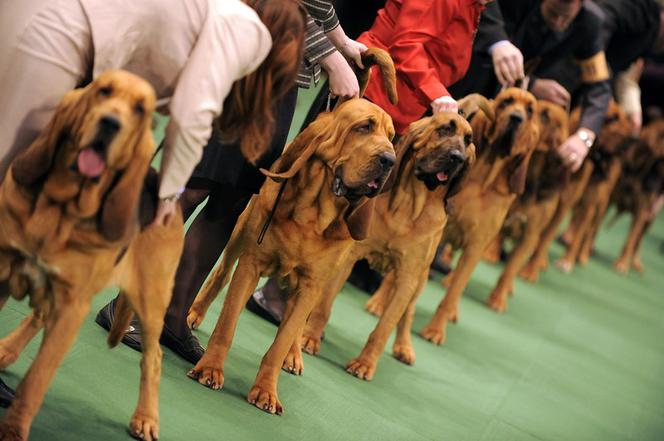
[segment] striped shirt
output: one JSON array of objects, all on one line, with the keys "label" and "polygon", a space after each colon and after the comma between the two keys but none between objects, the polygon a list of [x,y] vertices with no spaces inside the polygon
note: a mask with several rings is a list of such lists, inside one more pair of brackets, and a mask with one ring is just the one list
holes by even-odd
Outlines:
[{"label": "striped shirt", "polygon": [[301,0],[302,5],[304,6],[308,14],[305,41],[304,58],[301,64],[296,83],[299,87],[305,88],[309,88],[313,77],[314,84],[319,83],[321,72],[320,60],[336,50],[325,34],[339,26],[339,21],[331,1],[323,0]]}]

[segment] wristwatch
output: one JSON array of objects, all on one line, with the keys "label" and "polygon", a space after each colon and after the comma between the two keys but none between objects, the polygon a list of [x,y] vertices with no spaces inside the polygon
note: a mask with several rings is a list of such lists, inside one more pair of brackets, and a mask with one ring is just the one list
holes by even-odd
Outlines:
[{"label": "wristwatch", "polygon": [[588,130],[583,129],[579,129],[577,132],[578,137],[583,141],[587,148],[591,148],[595,140],[591,138],[590,133]]}]

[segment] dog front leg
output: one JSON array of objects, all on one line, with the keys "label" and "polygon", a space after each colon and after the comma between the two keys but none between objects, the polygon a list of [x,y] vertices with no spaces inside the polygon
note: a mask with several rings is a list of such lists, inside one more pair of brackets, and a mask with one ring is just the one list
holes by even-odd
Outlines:
[{"label": "dog front leg", "polygon": [[0,340],[0,369],[5,369],[14,363],[27,344],[30,342],[43,326],[43,321],[40,314],[33,312],[25,318],[14,331],[6,337]]},{"label": "dog front leg", "polygon": [[420,277],[418,286],[415,294],[410,301],[405,312],[399,321],[395,340],[393,346],[392,354],[394,358],[408,365],[413,365],[415,362],[415,352],[412,343],[411,335],[417,300],[428,280],[429,268],[428,265],[423,271]]},{"label": "dog front leg", "polygon": [[27,440],[31,424],[41,405],[46,392],[55,374],[57,368],[74,341],[82,323],[89,310],[90,303],[86,300],[91,296],[85,296],[86,301],[78,301],[68,304],[60,305],[51,311],[44,324],[45,329],[43,341],[36,357],[17,389],[15,398],[0,423],[0,440]]},{"label": "dog front leg", "polygon": [[320,297],[321,287],[311,281],[300,278],[298,292],[294,293],[294,302],[291,313],[282,321],[274,341],[263,358],[254,384],[248,395],[247,400],[260,409],[273,414],[280,414],[284,411],[277,395],[277,383],[279,374],[285,358],[298,333],[302,329],[309,314]]}]

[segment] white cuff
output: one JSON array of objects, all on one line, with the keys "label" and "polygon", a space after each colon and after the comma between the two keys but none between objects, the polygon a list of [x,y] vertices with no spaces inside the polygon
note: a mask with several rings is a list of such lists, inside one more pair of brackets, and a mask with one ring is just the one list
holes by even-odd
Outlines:
[{"label": "white cuff", "polygon": [[508,40],[501,40],[489,46],[488,51],[489,54],[491,55],[495,48],[506,44],[510,44],[512,43]]}]

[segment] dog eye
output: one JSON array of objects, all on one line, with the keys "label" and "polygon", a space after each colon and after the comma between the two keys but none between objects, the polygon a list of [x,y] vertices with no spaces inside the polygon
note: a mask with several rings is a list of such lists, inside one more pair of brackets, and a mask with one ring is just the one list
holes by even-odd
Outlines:
[{"label": "dog eye", "polygon": [[145,112],[144,104],[142,102],[138,102],[134,107],[134,111],[137,115],[142,116],[144,116]]},{"label": "dog eye", "polygon": [[530,105],[528,105],[526,109],[526,110],[528,117],[531,117],[533,113],[533,107]]},{"label": "dog eye", "polygon": [[368,122],[356,127],[355,130],[360,133],[368,133],[371,131],[371,127],[372,125],[370,121]]},{"label": "dog eye", "polygon": [[112,94],[113,90],[111,86],[104,86],[99,89],[99,95],[103,97],[108,97]]},{"label": "dog eye", "polygon": [[508,104],[506,100],[504,100],[500,102],[497,107],[499,108],[497,109],[504,109]]},{"label": "dog eye", "polygon": [[472,142],[472,136],[468,134],[464,136],[464,142],[466,146],[469,146]]}]

